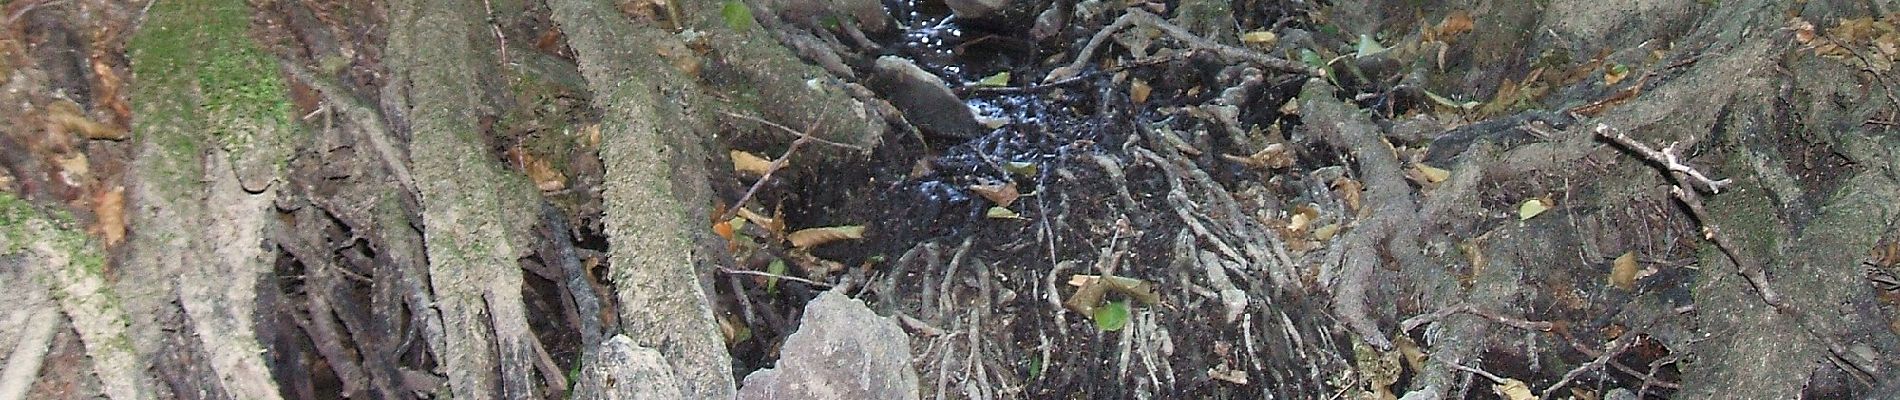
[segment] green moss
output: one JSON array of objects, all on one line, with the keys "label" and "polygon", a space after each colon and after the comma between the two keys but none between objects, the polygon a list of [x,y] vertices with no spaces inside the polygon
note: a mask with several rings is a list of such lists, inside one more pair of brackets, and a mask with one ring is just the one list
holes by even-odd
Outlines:
[{"label": "green moss", "polygon": [[103,275],[105,260],[93,247],[84,233],[69,227],[73,225],[73,218],[62,210],[44,211],[25,200],[8,193],[0,192],[0,255],[13,254],[23,251],[34,242],[47,241],[55,251],[67,252],[73,264],[94,275]]},{"label": "green moss", "polygon": [[[284,143],[268,143],[264,140],[282,140],[283,135],[257,135],[292,127],[286,85],[276,68],[274,58],[258,47],[248,35],[252,9],[240,0],[216,0],[208,1],[167,1],[154,3],[143,27],[127,42],[134,79],[132,101],[138,108],[138,119],[134,125],[135,135],[158,144],[168,160],[158,162],[165,171],[147,171],[170,177],[169,183],[188,187],[203,174],[196,160],[206,144],[213,144],[238,156],[261,147],[278,148]],[[207,132],[215,143],[201,136]]]}]

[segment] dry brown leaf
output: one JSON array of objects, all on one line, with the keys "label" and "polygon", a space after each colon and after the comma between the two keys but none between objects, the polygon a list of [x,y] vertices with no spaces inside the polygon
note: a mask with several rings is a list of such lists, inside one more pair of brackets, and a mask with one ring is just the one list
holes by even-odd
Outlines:
[{"label": "dry brown leaf", "polygon": [[1429,31],[1427,41],[1446,41],[1473,30],[1474,22],[1469,12],[1464,10],[1458,10],[1450,13]]},{"label": "dry brown leaf", "polygon": [[1130,85],[1129,92],[1130,100],[1135,104],[1143,104],[1152,92],[1152,88],[1145,80],[1139,79],[1134,79]]},{"label": "dry brown leaf", "polygon": [[1609,276],[1609,283],[1619,288],[1626,290],[1632,290],[1637,277],[1637,273],[1640,268],[1633,251],[1631,252],[1626,252],[1614,260],[1612,264],[1612,270]]},{"label": "dry brown leaf", "polygon": [[1290,167],[1296,161],[1294,152],[1292,148],[1282,143],[1273,143],[1248,156],[1239,156],[1222,154],[1222,158],[1254,168],[1279,169]]},{"label": "dry brown leaf", "polygon": [[1508,400],[1533,400],[1537,398],[1530,389],[1524,382],[1514,379],[1506,378],[1504,381],[1493,386],[1494,391],[1501,397]]},{"label": "dry brown leaf", "polygon": [[1331,187],[1342,200],[1350,212],[1357,213],[1363,204],[1363,185],[1355,180],[1342,176],[1331,182]]},{"label": "dry brown leaf", "polygon": [[1450,171],[1420,163],[1415,165],[1412,169],[1407,172],[1407,176],[1417,182],[1423,184],[1435,184],[1443,181],[1449,178]]},{"label": "dry brown leaf", "polygon": [[760,176],[772,170],[772,162],[754,154],[739,150],[731,150],[729,153],[735,171],[749,174],[755,176]]},{"label": "dry brown leaf", "polygon": [[737,210],[738,216],[743,218],[751,223],[761,227],[774,236],[783,236],[785,227],[782,218],[774,217],[767,217],[752,211],[746,208],[741,208]]},{"label": "dry brown leaf", "polygon": [[1340,224],[1334,223],[1314,229],[1312,235],[1315,241],[1322,242],[1327,242],[1337,235],[1340,228]]},{"label": "dry brown leaf", "polygon": [[540,191],[558,191],[566,188],[566,177],[561,171],[553,167],[552,163],[543,158],[535,156],[532,152],[518,146],[508,150],[507,154],[536,186]]},{"label": "dry brown leaf", "polygon": [[841,240],[862,239],[865,229],[863,225],[850,225],[846,226],[837,226],[803,229],[790,233],[787,237],[794,247],[803,248],[820,245]]},{"label": "dry brown leaf", "polygon": [[125,203],[124,187],[120,186],[115,186],[108,190],[98,190],[93,193],[91,201],[95,220],[91,227],[90,231],[99,236],[109,248],[122,242],[126,234]]},{"label": "dry brown leaf", "polygon": [[107,124],[94,121],[88,117],[78,104],[67,100],[59,100],[47,106],[45,119],[53,128],[67,132],[77,134],[84,138],[96,140],[122,140],[128,137],[126,130]]},{"label": "dry brown leaf", "polygon": [[998,207],[1008,207],[1021,196],[1014,181],[1003,184],[975,185],[969,186],[969,190],[992,202]]},{"label": "dry brown leaf", "polygon": [[602,138],[599,124],[589,124],[581,129],[582,135],[588,148],[597,148],[601,142]]},{"label": "dry brown leaf", "polygon": [[1209,369],[1208,374],[1209,378],[1241,385],[1247,385],[1249,381],[1246,371],[1232,368],[1223,363]]},{"label": "dry brown leaf", "polygon": [[1310,204],[1302,204],[1294,208],[1293,213],[1289,218],[1286,229],[1293,237],[1298,237],[1305,236],[1307,230],[1311,228],[1311,223],[1319,218],[1319,212],[1316,206]]}]

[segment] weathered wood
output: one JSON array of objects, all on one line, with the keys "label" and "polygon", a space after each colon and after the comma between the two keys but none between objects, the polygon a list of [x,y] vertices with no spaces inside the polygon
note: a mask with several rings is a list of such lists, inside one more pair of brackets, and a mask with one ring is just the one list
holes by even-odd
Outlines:
[{"label": "weathered wood", "polygon": [[385,92],[405,94],[384,102],[398,105],[409,122],[411,166],[421,205],[430,281],[443,319],[445,349],[438,354],[456,397],[470,399],[538,397],[533,342],[521,293],[522,277],[517,260],[531,250],[517,241],[530,235],[533,219],[518,217],[536,212],[535,190],[521,176],[507,172],[485,149],[476,120],[491,110],[482,97],[484,77],[492,76],[494,61],[486,50],[493,43],[476,43],[474,38],[489,38],[477,23],[483,20],[479,4],[454,1],[396,1],[387,7],[391,29],[385,52],[396,89]]}]

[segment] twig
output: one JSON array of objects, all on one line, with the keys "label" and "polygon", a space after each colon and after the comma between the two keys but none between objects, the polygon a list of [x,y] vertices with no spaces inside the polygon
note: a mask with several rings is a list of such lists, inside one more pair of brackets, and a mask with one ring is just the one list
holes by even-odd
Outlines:
[{"label": "twig", "polygon": [[781,279],[802,283],[816,287],[830,289],[833,285],[826,283],[814,281],[808,279],[792,276],[759,271],[733,269],[719,266],[718,270],[722,273],[733,275],[746,275],[757,276]]},{"label": "twig", "polygon": [[786,132],[794,135],[802,139],[808,139],[813,142],[826,145],[844,148],[859,151],[866,151],[860,146],[835,142],[816,137],[808,133],[796,130],[774,122],[757,117],[724,111],[718,111],[723,115],[746,120],[766,125]]},{"label": "twig", "polygon": [[1635,334],[1624,334],[1616,339],[1609,345],[1609,349],[1599,355],[1591,361],[1572,369],[1564,374],[1562,378],[1545,389],[1539,399],[1549,399],[1557,390],[1583,374],[1599,369],[1616,356],[1627,350],[1634,341]]},{"label": "twig", "polygon": [[1709,187],[1711,193],[1730,183],[1729,178],[1714,182],[1701,173],[1679,162],[1673,145],[1659,151],[1651,148],[1604,124],[1598,124],[1596,131],[1597,135],[1639,154],[1649,161],[1663,166],[1676,184],[1671,193],[1690,210],[1692,216],[1701,226],[1705,238],[1715,243],[1731,261],[1737,265],[1739,272],[1753,287],[1764,302],[1785,313],[1792,312],[1791,308],[1769,284],[1760,264],[1749,255],[1740,251],[1711,219],[1698,192],[1692,189],[1684,189],[1683,185],[1693,185],[1698,182]]},{"label": "twig", "polygon": [[1290,61],[1242,48],[1225,45],[1196,35],[1186,29],[1168,22],[1164,19],[1151,13],[1137,9],[1129,9],[1126,13],[1094,35],[1077,54],[1077,58],[1066,66],[1057,68],[1045,79],[1050,85],[1070,77],[1065,75],[1079,72],[1100,48],[1115,33],[1132,25],[1139,24],[1155,28],[1166,34],[1184,42],[1193,48],[1209,50],[1226,57],[1252,62],[1276,70],[1313,76],[1320,74],[1317,70],[1299,62]]},{"label": "twig", "polygon": [[1453,363],[1454,364],[1446,364],[1451,367],[1458,370],[1475,374],[1483,377],[1495,384],[1501,384],[1505,383],[1507,378],[1504,378],[1487,372],[1480,369]]},{"label": "twig", "polygon": [[500,27],[491,4],[490,0],[483,0],[483,4],[487,21],[491,31],[498,40],[499,59],[503,65],[509,64],[508,49],[507,40]]},{"label": "twig", "polygon": [[1533,321],[1505,316],[1466,304],[1460,304],[1427,314],[1416,315],[1401,322],[1401,332],[1409,332],[1419,327],[1458,313],[1466,313],[1482,317],[1504,325],[1529,331],[1549,332],[1554,328],[1554,324],[1546,321]]},{"label": "twig", "polygon": [[304,82],[316,90],[333,109],[347,118],[353,126],[359,128],[378,158],[409,194],[416,196],[419,191],[395,137],[385,127],[382,123],[386,119],[376,110],[363,105],[349,91],[326,79],[320,79],[317,73],[299,64],[284,60],[279,63],[293,78]]}]

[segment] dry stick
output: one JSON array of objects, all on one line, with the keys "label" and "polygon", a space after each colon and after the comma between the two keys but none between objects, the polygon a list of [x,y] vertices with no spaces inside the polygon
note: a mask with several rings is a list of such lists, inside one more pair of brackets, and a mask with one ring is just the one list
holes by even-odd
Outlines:
[{"label": "dry stick", "polygon": [[1554,324],[1546,321],[1533,321],[1505,316],[1489,310],[1484,310],[1468,304],[1460,304],[1427,314],[1420,314],[1404,320],[1401,324],[1401,332],[1409,332],[1422,325],[1429,324],[1453,314],[1466,313],[1489,319],[1497,323],[1529,331],[1549,332],[1554,328]]},{"label": "dry stick", "polygon": [[[1675,390],[1680,388],[1680,384],[1665,381],[1655,376],[1662,364],[1651,364],[1651,372],[1645,373],[1612,358],[1608,364],[1627,374],[1644,379],[1645,385]],[[1564,339],[1574,349],[1588,357],[1597,357],[1602,354],[1591,348],[1580,343],[1573,337],[1567,334],[1559,333],[1560,338]],[[1624,333],[1632,336],[1635,333]]]},{"label": "dry stick", "polygon": [[1730,180],[1713,181],[1694,169],[1680,163],[1674,152],[1674,146],[1667,147],[1664,151],[1658,151],[1632,139],[1619,130],[1614,130],[1605,124],[1598,124],[1595,130],[1598,136],[1608,139],[1627,149],[1636,152],[1650,162],[1660,164],[1677,184],[1672,190],[1672,194],[1689,208],[1692,216],[1701,226],[1705,238],[1715,243],[1731,261],[1737,265],[1739,271],[1757,292],[1764,302],[1785,313],[1794,311],[1769,284],[1760,264],[1749,255],[1740,251],[1710,218],[1696,190],[1683,188],[1684,185],[1704,185],[1713,192],[1728,184]]},{"label": "dry stick", "polygon": [[[1113,34],[1134,24],[1139,24],[1157,29],[1168,35],[1184,42],[1193,48],[1213,51],[1223,56],[1248,61],[1276,70],[1313,76],[1318,75],[1318,71],[1304,64],[1275,57],[1243,48],[1225,45],[1199,36],[1156,15],[1137,9],[1129,9],[1126,13],[1094,35],[1070,64],[1058,69],[1072,73],[1080,71],[1094,54]],[[1063,78],[1052,72],[1051,77]]]},{"label": "dry stick", "polygon": [[786,132],[794,135],[800,138],[807,138],[816,143],[859,151],[866,151],[863,147],[855,145],[835,142],[816,137],[808,133],[796,130],[774,122],[757,117],[723,111],[719,111],[721,114],[754,122],[769,126]]},{"label": "dry stick", "polygon": [[1545,389],[1539,399],[1549,399],[1557,390],[1583,374],[1599,369],[1609,361],[1629,348],[1634,342],[1633,338],[1638,335],[1626,334],[1619,337],[1611,343],[1608,349],[1590,362],[1572,369],[1564,374],[1562,378]]},{"label": "dry stick", "polygon": [[1786,301],[1770,286],[1761,263],[1735,245],[1712,220],[1696,190],[1682,187],[1699,183],[1708,186],[1713,194],[1714,189],[1727,184],[1730,180],[1712,181],[1692,168],[1681,164],[1678,160],[1673,145],[1658,151],[1632,139],[1620,130],[1615,130],[1604,124],[1598,124],[1595,130],[1597,135],[1638,153],[1649,161],[1663,165],[1676,184],[1670,192],[1689,209],[1692,217],[1701,225],[1704,237],[1714,243],[1736,265],[1738,270],[1756,291],[1763,302],[1776,309],[1778,313],[1793,317],[1797,325],[1827,348],[1831,356],[1850,366],[1853,371],[1848,371],[1864,384],[1873,385],[1873,369],[1853,362],[1847,358],[1848,350],[1844,345],[1814,329],[1807,319],[1805,313],[1795,305]]},{"label": "dry stick", "polygon": [[795,130],[785,126],[752,116],[720,111],[724,115],[753,121],[777,128],[798,136],[781,156],[773,160],[759,179],[730,207],[716,217],[713,221],[726,221],[732,219],[736,214],[763,186],[769,182],[775,172],[783,168],[788,162],[791,155],[808,142],[813,142],[863,151],[861,147],[833,142],[818,138],[808,133]]},{"label": "dry stick", "polygon": [[816,287],[825,288],[829,288],[833,285],[826,283],[818,282],[799,277],[772,273],[760,271],[744,270],[733,269],[724,267],[718,267],[718,270],[722,273],[734,275],[749,275],[781,279],[803,283]]}]

